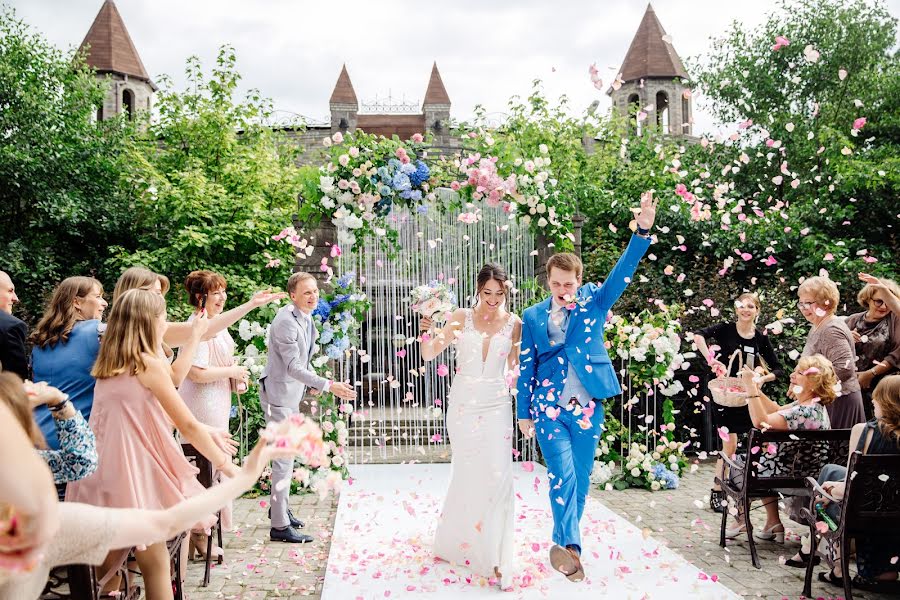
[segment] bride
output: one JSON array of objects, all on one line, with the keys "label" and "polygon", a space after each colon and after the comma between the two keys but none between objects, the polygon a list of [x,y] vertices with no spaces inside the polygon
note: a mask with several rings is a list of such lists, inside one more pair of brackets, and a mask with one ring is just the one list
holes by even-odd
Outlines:
[{"label": "bride", "polygon": [[510,389],[515,389],[515,380],[508,380],[506,374],[518,374],[518,348],[521,336],[521,320],[507,311],[508,278],[504,268],[490,263],[483,266],[477,277],[476,305],[473,309],[457,309],[443,328],[433,332],[431,319],[420,320],[422,357],[429,362],[452,344],[456,344],[457,371],[448,396],[447,426],[451,448],[451,480],[437,528],[434,545],[435,556],[489,578],[496,577],[504,589],[511,587],[513,572],[514,499],[512,461],[513,425]]}]

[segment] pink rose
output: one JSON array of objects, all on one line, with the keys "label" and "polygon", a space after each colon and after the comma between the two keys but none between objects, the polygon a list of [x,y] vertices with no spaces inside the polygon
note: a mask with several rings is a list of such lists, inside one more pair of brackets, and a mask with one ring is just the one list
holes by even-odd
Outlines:
[{"label": "pink rose", "polygon": [[861,129],[866,125],[867,121],[868,120],[864,117],[860,117],[860,118],[855,119],[853,123],[852,129],[856,130],[860,130]]},{"label": "pink rose", "polygon": [[339,158],[338,161],[341,166],[345,167],[349,164],[350,158],[350,156],[346,154],[342,154]]},{"label": "pink rose", "polygon": [[350,156],[354,158],[358,157],[359,155],[359,148],[355,147],[350,147],[348,151]]},{"label": "pink rose", "polygon": [[412,141],[416,143],[420,143],[424,141],[424,139],[423,135],[419,133],[415,133],[411,138]]},{"label": "pink rose", "polygon": [[333,133],[332,139],[334,143],[338,144],[342,143],[344,139],[342,133],[339,131],[334,134]]}]

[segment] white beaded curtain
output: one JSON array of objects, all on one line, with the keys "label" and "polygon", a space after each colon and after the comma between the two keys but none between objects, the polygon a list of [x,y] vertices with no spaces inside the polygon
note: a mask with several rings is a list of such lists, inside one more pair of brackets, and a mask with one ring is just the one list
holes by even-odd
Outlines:
[{"label": "white beaded curtain", "polygon": [[[373,238],[356,247],[346,247],[338,265],[341,272],[354,270],[362,288],[373,304],[362,326],[359,352],[342,364],[345,378],[363,383],[351,428],[351,454],[357,462],[397,461],[402,460],[449,461],[449,448],[444,416],[455,366],[452,347],[428,364],[421,359],[415,339],[418,332],[418,319],[410,309],[409,294],[414,287],[441,279],[452,288],[460,306],[471,306],[477,273],[486,262],[496,262],[505,268],[518,291],[511,296],[509,310],[519,315],[533,300],[535,245],[531,233],[499,208],[483,206],[477,223],[468,224],[458,221],[459,212],[394,210],[388,222],[399,234],[399,249],[389,254]],[[518,440],[517,456],[525,461],[535,458],[534,442]],[[440,202],[447,203],[453,190],[437,190]],[[448,367],[450,375],[440,376],[437,371],[442,364]]]}]

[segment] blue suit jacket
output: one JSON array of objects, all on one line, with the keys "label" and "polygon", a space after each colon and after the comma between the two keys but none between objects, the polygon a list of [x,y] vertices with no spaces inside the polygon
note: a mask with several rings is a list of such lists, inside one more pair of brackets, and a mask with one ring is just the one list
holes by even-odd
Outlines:
[{"label": "blue suit jacket", "polygon": [[553,346],[549,343],[548,324],[551,307],[551,297],[524,311],[520,357],[520,373],[517,384],[517,418],[528,419],[556,404],[558,394],[562,393],[569,368],[575,368],[584,387],[593,398],[602,399],[621,393],[621,387],[604,344],[604,330],[607,313],[625,290],[641,259],[649,247],[651,240],[633,235],[625,251],[602,285],[587,283],[578,290],[576,297],[577,306],[570,315],[565,343]]}]

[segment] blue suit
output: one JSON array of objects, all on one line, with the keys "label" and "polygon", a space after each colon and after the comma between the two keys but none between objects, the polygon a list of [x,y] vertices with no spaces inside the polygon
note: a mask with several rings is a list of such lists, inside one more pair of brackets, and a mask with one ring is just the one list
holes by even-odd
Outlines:
[{"label": "blue suit", "polygon": [[[602,285],[587,283],[577,291],[576,306],[570,313],[563,343],[552,344],[548,330],[552,298],[524,310],[520,362],[516,401],[518,419],[534,419],[539,444],[548,467],[551,506],[554,520],[553,541],[561,546],[573,545],[581,549],[579,525],[590,483],[589,479],[604,418],[601,400],[621,393],[621,386],[604,345],[604,328],[608,311],[623,293],[650,244],[650,240],[639,236],[632,236],[627,248]],[[570,368],[575,369],[582,386],[596,402],[585,410],[579,405],[561,408],[558,403]]]}]

